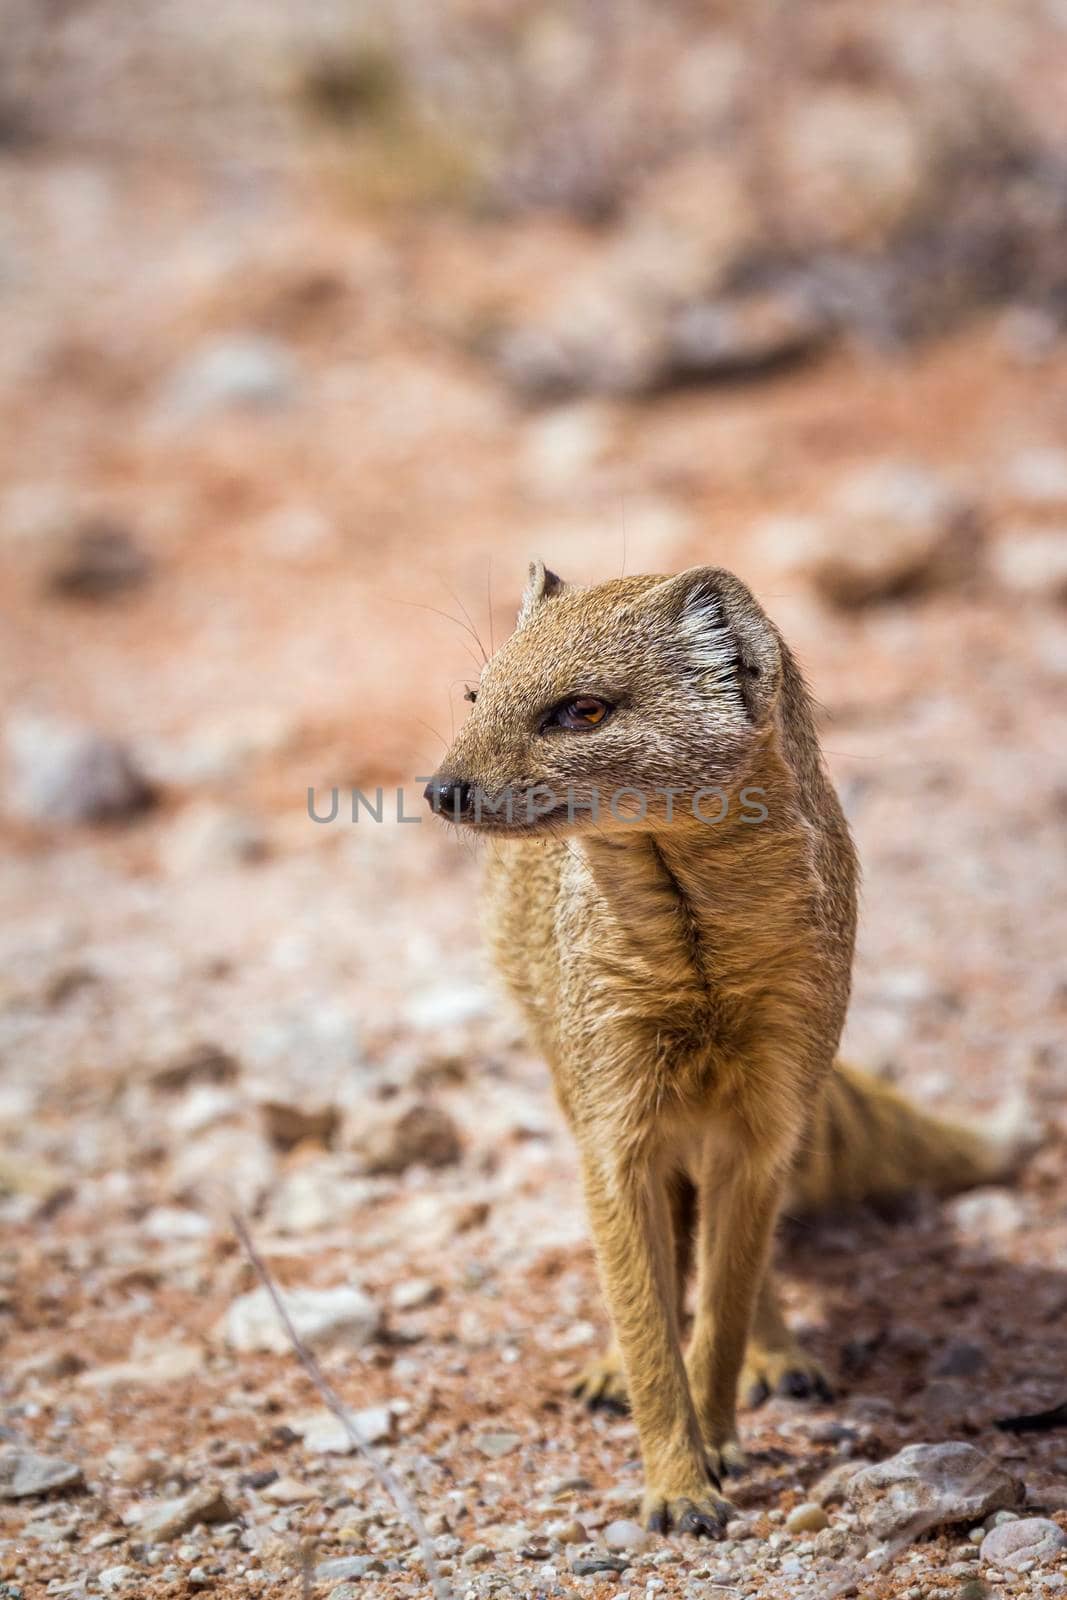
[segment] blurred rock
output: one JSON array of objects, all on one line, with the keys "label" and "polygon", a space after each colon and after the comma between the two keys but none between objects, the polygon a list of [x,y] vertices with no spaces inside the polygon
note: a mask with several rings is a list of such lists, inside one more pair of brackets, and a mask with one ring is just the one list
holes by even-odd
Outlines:
[{"label": "blurred rock", "polygon": [[248,1041],[248,1058],[257,1075],[257,1080],[267,1084],[288,1083],[295,1062],[299,1071],[299,1081],[333,1085],[339,1099],[344,1085],[352,1087],[354,1100],[362,1100],[364,1092],[361,1074],[365,1070],[357,1024],[351,1013],[340,1004],[320,999],[311,1005],[303,1004],[288,1011],[279,1008],[262,1020]]},{"label": "blurred rock", "polygon": [[9,1369],[11,1379],[16,1389],[27,1383],[50,1384],[76,1375],[85,1369],[86,1362],[79,1353],[71,1349],[61,1347],[50,1349],[13,1364]]},{"label": "blurred rock", "polygon": [[1010,496],[1016,501],[1035,508],[1067,508],[1067,451],[1051,447],[1038,447],[1021,451],[1008,461],[1004,474],[1004,486]]},{"label": "blurred rock", "polygon": [[588,1532],[583,1524],[573,1517],[554,1519],[545,1525],[544,1534],[554,1545],[563,1547],[574,1544],[586,1544],[590,1538]]},{"label": "blurred rock", "polygon": [[991,1529],[981,1543],[980,1552],[981,1559],[1004,1570],[1018,1569],[1025,1563],[1040,1565],[1057,1559],[1067,1547],[1067,1535],[1055,1522],[1043,1517],[1027,1517],[1004,1523]]},{"label": "blurred rock", "polygon": [[955,1340],[947,1344],[932,1366],[931,1373],[936,1378],[950,1378],[971,1377],[982,1371],[988,1364],[983,1350],[975,1344],[962,1340]]},{"label": "blurred rock", "polygon": [[603,1573],[619,1574],[623,1572],[629,1563],[627,1557],[590,1546],[583,1549],[578,1549],[568,1553],[568,1564],[572,1573],[577,1576],[588,1576]]},{"label": "blurred rock", "polygon": [[1053,312],[1041,308],[1024,305],[1011,305],[1002,312],[997,323],[997,333],[1001,346],[1010,358],[1022,365],[1036,365],[1048,360],[1057,347],[1062,330],[1060,320]]},{"label": "blurred rock", "polygon": [[917,213],[936,171],[927,129],[909,104],[866,87],[840,87],[810,90],[783,106],[775,138],[781,186],[792,234],[815,248],[849,246],[871,251],[883,248],[907,220]]},{"label": "blurred rock", "polygon": [[241,777],[258,761],[280,754],[293,742],[299,724],[280,708],[263,707],[260,711],[247,713],[237,721],[227,721],[201,727],[184,738],[146,738],[138,741],[138,753],[141,764],[152,780],[161,784],[192,788],[210,784],[222,784]]},{"label": "blurred rock", "polygon": [[172,375],[159,401],[160,420],[172,423],[192,422],[227,409],[268,412],[285,408],[295,400],[298,381],[297,367],[290,351],[277,340],[257,335],[235,335],[210,342],[193,353]]},{"label": "blurred rock", "polygon": [[141,1225],[142,1230],[146,1237],[165,1242],[196,1240],[206,1238],[214,1232],[211,1221],[200,1212],[182,1207],[158,1206],[146,1214]]},{"label": "blurred rock", "polygon": [[665,366],[660,330],[622,295],[593,290],[582,296],[574,293],[549,324],[520,327],[501,334],[495,346],[495,365],[504,381],[526,399],[539,402],[558,400],[585,392],[623,396],[645,394],[657,386]]},{"label": "blurred rock", "polygon": [[498,1431],[490,1431],[477,1435],[473,1442],[479,1453],[494,1461],[513,1453],[522,1444],[522,1438],[519,1434],[509,1431],[502,1430]]},{"label": "blurred rock", "polygon": [[648,1542],[648,1532],[639,1524],[629,1519],[618,1519],[608,1523],[603,1530],[602,1535],[605,1544],[609,1550],[621,1552],[642,1549]]},{"label": "blurred rock", "polygon": [[0,1449],[0,1501],[35,1497],[59,1490],[72,1490],[84,1487],[82,1469],[75,1464],[31,1450],[11,1447]]},{"label": "blurred rock", "polygon": [[154,792],[125,745],[85,726],[27,714],[10,717],[5,728],[9,775],[7,800],[9,812],[32,822],[74,824],[124,820],[142,811],[153,802]]},{"label": "blurred rock", "polygon": [[478,985],[455,982],[435,988],[423,989],[411,998],[405,1008],[405,1018],[413,1028],[425,1031],[434,1031],[442,1027],[457,1025],[487,1015],[491,1007],[491,998],[487,989]]},{"label": "blurred rock", "polygon": [[625,396],[643,395],[679,383],[730,381],[767,374],[812,355],[826,343],[830,330],[825,317],[800,295],[783,292],[752,293],[713,300],[689,298],[675,308],[605,283],[573,289],[548,324],[517,329],[502,336],[496,351],[497,366],[508,383],[532,400],[545,401],[586,393]]},{"label": "blurred rock", "polygon": [[663,381],[725,381],[762,375],[792,365],[815,354],[825,345],[831,331],[824,316],[801,297],[783,292],[747,295],[713,302],[698,302],[683,308],[669,324]]},{"label": "blurred rock", "polygon": [[371,1174],[399,1174],[416,1165],[438,1168],[455,1164],[462,1159],[463,1146],[457,1125],[444,1109],[431,1103],[412,1105],[399,1113],[385,1111],[356,1131],[354,1143],[364,1169]]},{"label": "blurred rock", "polygon": [[20,1153],[0,1150],[0,1192],[25,1196],[46,1205],[70,1188],[70,1174],[48,1163]]},{"label": "blurred rock", "polygon": [[170,1190],[174,1198],[180,1201],[234,1204],[246,1212],[255,1213],[275,1178],[275,1161],[269,1146],[253,1128],[224,1123],[199,1134],[196,1139],[183,1143],[176,1152],[170,1171]]},{"label": "blurred rock", "polygon": [[483,1225],[489,1219],[490,1207],[485,1199],[448,1196],[428,1190],[407,1195],[390,1221],[390,1236],[400,1240],[409,1240],[416,1236],[425,1250],[445,1249],[454,1239]]},{"label": "blurred rock", "polygon": [[245,1102],[239,1094],[225,1086],[207,1083],[200,1083],[192,1086],[173,1109],[169,1122],[171,1130],[181,1138],[193,1137],[216,1125],[239,1122],[245,1109]]},{"label": "blurred rock", "polygon": [[548,499],[569,493],[589,479],[609,447],[612,435],[604,402],[582,401],[555,407],[526,424],[521,433],[519,471],[524,490],[533,496]]},{"label": "blurred rock", "polygon": [[793,1508],[786,1516],[785,1527],[789,1533],[817,1533],[829,1527],[829,1519],[822,1505],[814,1502],[804,1502]]},{"label": "blurred rock", "polygon": [[987,1240],[991,1237],[1004,1237],[1015,1233],[1025,1225],[1026,1212],[1022,1199],[1010,1190],[990,1187],[973,1191],[948,1203],[947,1211],[959,1230]]},{"label": "blurred rock", "polygon": [[318,1563],[315,1568],[315,1576],[318,1581],[342,1580],[349,1579],[359,1581],[369,1575],[384,1571],[380,1559],[364,1555],[335,1558]]},{"label": "blurred rock", "polygon": [[861,1467],[863,1462],[842,1461],[817,1478],[811,1487],[811,1499],[821,1506],[839,1506],[845,1500],[849,1485]]},{"label": "blurred rock", "polygon": [[298,1104],[291,1100],[265,1099],[259,1102],[258,1108],[269,1140],[276,1149],[287,1151],[306,1141],[329,1149],[334,1142],[340,1126],[340,1111],[336,1106],[311,1103]]},{"label": "blurred rock", "polygon": [[615,256],[632,290],[644,295],[648,303],[670,307],[716,293],[762,242],[761,222],[749,175],[733,152],[726,154],[703,145],[659,164],[637,191],[627,211],[625,230]]},{"label": "blurred rock", "polygon": [[[358,1349],[374,1338],[380,1325],[380,1312],[365,1293],[354,1285],[340,1285],[336,1287],[287,1289],[283,1291],[284,1303],[299,1337],[313,1347],[339,1346]],[[291,1349],[289,1338],[265,1287],[260,1287],[233,1302],[216,1328],[215,1337],[237,1352],[267,1351],[281,1353]]]},{"label": "blurred rock", "polygon": [[141,1569],[128,1565],[120,1564],[101,1570],[96,1581],[101,1590],[106,1593],[117,1593],[129,1588],[141,1579],[142,1575]]},{"label": "blurred rock", "polygon": [[148,1543],[168,1543],[201,1524],[217,1524],[234,1520],[237,1514],[219,1487],[212,1485],[202,1485],[183,1495],[145,1508],[135,1508],[141,1512],[134,1524],[138,1537]]},{"label": "blurred rock", "polygon": [[405,1311],[417,1309],[434,1304],[442,1298],[442,1289],[430,1279],[417,1278],[400,1282],[394,1286],[391,1297],[391,1303],[396,1310]]},{"label": "blurred rock", "polygon": [[195,1043],[178,1051],[151,1070],[152,1087],[168,1092],[177,1092],[198,1084],[219,1085],[233,1083],[239,1075],[240,1065],[236,1058],[221,1047],[210,1042],[205,1041]]},{"label": "blurred rock", "polygon": [[265,1487],[261,1492],[261,1497],[275,1504],[285,1506],[298,1505],[318,1497],[319,1490],[290,1476],[285,1476],[277,1479]]},{"label": "blurred rock", "polygon": [[107,600],[140,587],[148,580],[152,570],[151,560],[123,525],[105,518],[96,518],[68,530],[48,551],[41,577],[42,585],[48,592],[63,597],[96,601]]},{"label": "blurred rock", "polygon": [[271,512],[254,529],[256,549],[276,560],[297,566],[311,566],[320,561],[335,560],[343,556],[344,548],[339,528],[314,506],[294,505],[282,506]]},{"label": "blurred rock", "polygon": [[102,1390],[116,1388],[125,1389],[138,1386],[161,1387],[180,1382],[196,1374],[203,1367],[204,1355],[201,1347],[187,1344],[179,1344],[150,1351],[141,1357],[89,1369],[78,1378],[80,1387]]},{"label": "blurred rock", "polygon": [[991,542],[989,562],[994,579],[1008,592],[1021,598],[1067,602],[1067,526],[1054,528],[1020,526],[1006,529]]},{"label": "blurred rock", "polygon": [[161,1481],[167,1474],[166,1462],[158,1454],[148,1455],[137,1451],[126,1445],[118,1445],[109,1450],[105,1459],[117,1483],[130,1489]]},{"label": "blurred rock", "polygon": [[973,507],[940,476],[914,464],[887,461],[851,474],[837,487],[826,519],[810,526],[814,542],[802,562],[818,592],[831,604],[846,610],[918,595],[936,588],[963,584],[975,577],[982,550],[981,525]]},{"label": "blurred rock", "polygon": [[[330,1410],[323,1410],[290,1419],[289,1427],[302,1438],[306,1449],[313,1454],[347,1455],[355,1453],[359,1447],[346,1427]],[[381,1444],[393,1439],[396,1429],[396,1419],[393,1409],[388,1405],[379,1405],[351,1413],[350,1419],[359,1437],[367,1444]]]},{"label": "blurred rock", "polygon": [[206,800],[190,806],[180,814],[168,829],[160,844],[161,859],[167,870],[177,876],[186,876],[220,867],[255,864],[269,855],[268,837],[262,822],[249,814]]},{"label": "blurred rock", "polygon": [[282,1175],[269,1197],[267,1216],[271,1225],[286,1234],[304,1234],[344,1225],[368,1198],[369,1179],[347,1177],[347,1163],[316,1156]]},{"label": "blurred rock", "polygon": [[887,1460],[859,1470],[848,1481],[845,1500],[859,1516],[867,1532],[880,1540],[903,1536],[914,1539],[933,1527],[981,1519],[993,1511],[1021,1504],[1026,1494],[1023,1483],[968,1443],[913,1444]]}]

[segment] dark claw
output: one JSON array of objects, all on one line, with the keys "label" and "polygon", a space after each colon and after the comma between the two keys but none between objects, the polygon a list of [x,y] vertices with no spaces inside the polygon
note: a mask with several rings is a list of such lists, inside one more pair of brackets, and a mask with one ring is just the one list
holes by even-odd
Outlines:
[{"label": "dark claw", "polygon": [[777,1386],[777,1394],[783,1397],[800,1399],[810,1398],[813,1392],[813,1381],[808,1374],[800,1370],[789,1370],[783,1374]]},{"label": "dark claw", "polygon": [[629,1406],[612,1395],[601,1393],[586,1399],[587,1408],[591,1411],[601,1411],[621,1417],[629,1415]]},{"label": "dark claw", "polygon": [[665,1535],[668,1531],[668,1514],[665,1507],[651,1513],[648,1522],[649,1531]]},{"label": "dark claw", "polygon": [[694,1507],[683,1513],[678,1525],[678,1532],[693,1534],[697,1536],[715,1538],[721,1533],[723,1524],[720,1520]]},{"label": "dark claw", "polygon": [[755,1409],[762,1405],[768,1398],[770,1394],[769,1386],[761,1379],[749,1389],[747,1399],[749,1407]]},{"label": "dark claw", "polygon": [[814,1390],[818,1399],[826,1403],[832,1402],[834,1398],[834,1393],[832,1388],[828,1382],[823,1376],[819,1375],[814,1379]]}]

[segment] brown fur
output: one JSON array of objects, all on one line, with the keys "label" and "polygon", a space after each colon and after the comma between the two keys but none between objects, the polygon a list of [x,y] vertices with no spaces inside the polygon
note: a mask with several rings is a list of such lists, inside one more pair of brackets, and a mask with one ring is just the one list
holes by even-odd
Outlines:
[{"label": "brown fur", "polygon": [[[461,818],[469,828],[508,840],[490,853],[486,926],[493,955],[549,1064],[580,1153],[585,1195],[616,1343],[578,1384],[589,1401],[630,1402],[639,1432],[646,1475],[645,1514],[651,1525],[711,1534],[723,1526],[730,1508],[717,1492],[720,1472],[742,1465],[735,1414],[739,1382],[749,1391],[824,1392],[826,1382],[786,1329],[767,1264],[780,1205],[815,1207],[928,1183],[947,1190],[991,1174],[993,1162],[981,1140],[916,1113],[880,1084],[834,1065],[850,987],[857,872],[849,832],[821,760],[807,693],[790,652],[745,586],[729,573],[702,567],[672,578],[634,577],[574,590],[535,564],[515,633],[483,670],[473,711],[441,767],[437,782],[465,780],[492,800],[542,784],[574,798],[574,816]],[[547,709],[576,695],[596,695],[615,708],[601,726],[577,733],[543,725]],[[581,809],[596,787],[603,799],[625,785],[650,797],[646,815],[634,821]],[[721,786],[732,797],[726,819],[712,826],[693,817],[691,799],[704,786]],[[685,1278],[694,1255],[697,1287],[692,1335],[682,1356]],[[736,800],[744,787],[759,787],[767,819],[755,823]]]}]

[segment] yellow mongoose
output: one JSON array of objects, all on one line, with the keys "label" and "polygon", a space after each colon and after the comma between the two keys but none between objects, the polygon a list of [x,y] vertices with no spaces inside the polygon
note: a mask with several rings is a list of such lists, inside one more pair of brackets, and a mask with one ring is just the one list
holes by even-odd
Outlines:
[{"label": "yellow mongoose", "polygon": [[[786,1329],[767,1264],[782,1199],[810,1208],[923,1185],[945,1191],[993,1177],[1005,1164],[978,1136],[913,1110],[886,1088],[834,1063],[851,981],[857,870],[847,826],[821,760],[808,695],[794,658],[745,585],[713,567],[572,588],[535,562],[515,631],[482,671],[472,713],[426,791],[434,809],[467,828],[512,842],[489,855],[488,930],[494,956],[549,1063],[580,1152],[586,1200],[616,1342],[577,1386],[589,1403],[629,1401],[639,1432],[646,1482],[643,1512],[651,1527],[714,1535],[730,1515],[719,1477],[744,1465],[734,1417],[739,1381],[754,1401],[771,1392],[826,1395],[825,1378]],[[695,1321],[684,1357],[681,1333],[686,1275],[696,1253]]]}]

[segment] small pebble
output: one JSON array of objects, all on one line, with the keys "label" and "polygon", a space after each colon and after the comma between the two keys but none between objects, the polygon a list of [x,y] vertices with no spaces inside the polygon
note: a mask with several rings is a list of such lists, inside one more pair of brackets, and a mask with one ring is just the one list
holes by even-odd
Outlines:
[{"label": "small pebble", "polygon": [[512,1453],[522,1442],[521,1436],[516,1433],[504,1431],[482,1433],[474,1441],[479,1452],[490,1459],[500,1459]]},{"label": "small pebble", "polygon": [[829,1526],[829,1518],[823,1507],[814,1502],[805,1502],[796,1506],[786,1517],[785,1526],[790,1533],[817,1533]]},{"label": "small pebble", "polygon": [[137,1569],[129,1565],[116,1565],[105,1569],[100,1573],[97,1581],[100,1587],[107,1593],[113,1593],[118,1592],[127,1587],[138,1579],[140,1575]]},{"label": "small pebble", "polygon": [[575,1518],[555,1520],[547,1524],[544,1531],[546,1537],[558,1545],[587,1544],[589,1535],[584,1525]]},{"label": "small pebble", "polygon": [[624,1570],[628,1563],[625,1557],[593,1548],[588,1548],[582,1551],[577,1551],[569,1557],[570,1570],[577,1576],[590,1575],[605,1572],[619,1573]]},{"label": "small pebble", "polygon": [[1067,1551],[1067,1536],[1057,1524],[1045,1517],[1025,1517],[996,1527],[986,1534],[981,1546],[981,1556],[983,1560],[997,1567],[1018,1572],[1030,1570],[1034,1565],[1052,1561]]},{"label": "small pebble", "polygon": [[609,1550],[620,1551],[641,1549],[648,1541],[646,1530],[633,1520],[621,1519],[610,1522],[603,1530],[603,1539]]},{"label": "small pebble", "polygon": [[318,1497],[318,1490],[308,1486],[291,1477],[282,1477],[272,1483],[262,1491],[262,1498],[279,1505],[290,1505],[299,1504]]}]

